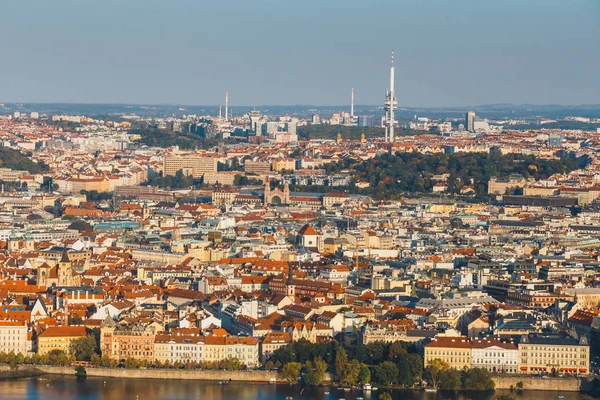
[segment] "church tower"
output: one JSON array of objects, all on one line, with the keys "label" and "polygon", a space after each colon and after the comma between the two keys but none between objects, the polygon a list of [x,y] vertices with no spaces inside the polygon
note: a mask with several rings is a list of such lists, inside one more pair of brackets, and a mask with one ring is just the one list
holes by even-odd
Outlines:
[{"label": "church tower", "polygon": [[290,202],[290,194],[289,183],[286,183],[284,186],[284,194],[283,203],[285,204],[289,204]]},{"label": "church tower", "polygon": [[270,190],[270,179],[268,178],[265,179],[264,198],[264,205],[268,205],[269,204],[271,188]]},{"label": "church tower", "polygon": [[58,264],[58,286],[69,286],[70,282],[69,283],[72,273],[71,266],[71,262],[69,258],[66,245],[63,249],[62,256]]},{"label": "church tower", "polygon": [[7,249],[9,252],[18,251],[19,249],[19,242],[18,237],[15,232],[13,227],[7,241]]},{"label": "church tower", "polygon": [[35,245],[34,240],[29,230],[28,229],[25,235],[24,234],[24,239],[23,243],[25,252],[31,252],[35,251]]},{"label": "church tower", "polygon": [[146,220],[150,215],[150,211],[148,208],[147,203],[145,200],[142,207],[142,219]]}]

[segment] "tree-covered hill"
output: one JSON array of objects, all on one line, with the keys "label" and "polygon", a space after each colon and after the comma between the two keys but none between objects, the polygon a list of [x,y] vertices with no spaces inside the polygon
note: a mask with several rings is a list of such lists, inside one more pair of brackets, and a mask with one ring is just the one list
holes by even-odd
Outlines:
[{"label": "tree-covered hill", "polygon": [[492,155],[484,153],[435,154],[427,155],[416,153],[398,153],[394,155],[385,154],[360,163],[350,160],[337,164],[327,165],[328,172],[336,172],[342,169],[351,169],[355,182],[369,182],[369,187],[359,192],[379,199],[394,198],[406,193],[417,193],[430,192],[441,175],[447,174],[448,193],[459,193],[461,188],[466,185],[473,185],[477,194],[482,195],[487,194],[487,183],[491,177],[507,177],[512,174],[519,174],[526,178],[544,179],[556,173],[566,173],[585,166],[588,162],[587,157],[576,158],[572,157],[565,157],[559,160],[546,160],[527,155],[510,154],[506,155]]},{"label": "tree-covered hill", "polygon": [[41,173],[48,170],[48,167],[45,165],[41,165],[29,159],[27,156],[16,150],[4,147],[0,147],[0,168],[9,168],[13,170],[23,170],[33,174]]}]

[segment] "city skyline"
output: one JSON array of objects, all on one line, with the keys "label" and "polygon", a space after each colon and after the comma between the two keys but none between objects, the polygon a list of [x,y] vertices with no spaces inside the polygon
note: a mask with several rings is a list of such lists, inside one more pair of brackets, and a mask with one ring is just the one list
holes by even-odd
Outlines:
[{"label": "city skyline", "polygon": [[463,0],[448,6],[436,0],[430,4],[380,2],[366,6],[359,1],[331,2],[319,8],[311,1],[293,5],[260,2],[249,5],[242,2],[202,5],[179,2],[153,2],[121,4],[114,2],[74,6],[67,1],[53,3],[52,7],[33,0],[30,10],[9,3],[0,17],[0,35],[16,39],[7,43],[7,54],[11,54],[0,68],[0,101],[34,103],[145,104],[223,104],[225,91],[230,93],[231,106],[250,105],[349,104],[349,89],[355,88],[355,104],[381,104],[381,93],[386,87],[390,48],[396,48],[396,89],[399,106],[434,107],[505,103],[522,104],[598,104],[600,83],[594,74],[599,55],[592,50],[600,46],[600,27],[595,16],[600,10],[597,2],[581,0],[565,5],[559,1],[505,2],[500,6]]}]

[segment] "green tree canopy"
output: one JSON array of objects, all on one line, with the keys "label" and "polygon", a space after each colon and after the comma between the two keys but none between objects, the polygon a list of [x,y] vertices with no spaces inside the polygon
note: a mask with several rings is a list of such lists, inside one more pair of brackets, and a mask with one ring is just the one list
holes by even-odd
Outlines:
[{"label": "green tree canopy", "polygon": [[438,388],[440,383],[441,373],[450,369],[449,364],[445,362],[440,359],[434,359],[429,362],[425,370],[426,370],[429,380],[429,381],[433,388]]},{"label": "green tree canopy", "polygon": [[467,370],[464,383],[464,389],[469,390],[492,390],[495,388],[495,384],[491,377],[491,373],[487,369],[483,368],[474,368]]},{"label": "green tree canopy", "polygon": [[298,382],[302,368],[302,364],[298,362],[287,362],[283,367],[280,374],[282,379],[284,379],[291,383],[295,383]]},{"label": "green tree canopy", "polygon": [[74,354],[77,361],[91,361],[91,357],[96,353],[96,341],[93,335],[87,335],[87,336],[76,339],[72,343],[72,353]]},{"label": "green tree canopy", "polygon": [[317,358],[313,361],[307,361],[305,365],[306,373],[305,379],[307,384],[312,385],[319,385],[323,380],[325,376],[325,373],[327,369],[327,363],[319,358]]},{"label": "green tree canopy", "polygon": [[447,370],[441,371],[440,375],[440,379],[439,388],[443,390],[456,390],[460,389],[461,384],[460,373],[455,369],[452,368]]},{"label": "green tree canopy", "polygon": [[385,386],[389,386],[398,382],[399,372],[398,368],[395,363],[389,361],[385,361],[375,366],[374,371],[374,376],[377,382]]}]

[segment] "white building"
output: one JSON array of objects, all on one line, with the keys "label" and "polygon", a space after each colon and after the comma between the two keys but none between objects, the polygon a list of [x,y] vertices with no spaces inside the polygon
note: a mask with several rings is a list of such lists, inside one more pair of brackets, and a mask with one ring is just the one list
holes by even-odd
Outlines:
[{"label": "white building", "polygon": [[21,353],[24,356],[28,354],[27,338],[28,332],[27,326],[23,323],[15,321],[0,321],[0,352],[8,353],[13,352],[17,354]]},{"label": "white building", "polygon": [[502,342],[497,339],[472,339],[472,368],[484,368],[491,372],[517,373],[518,361],[518,348],[512,343]]}]

